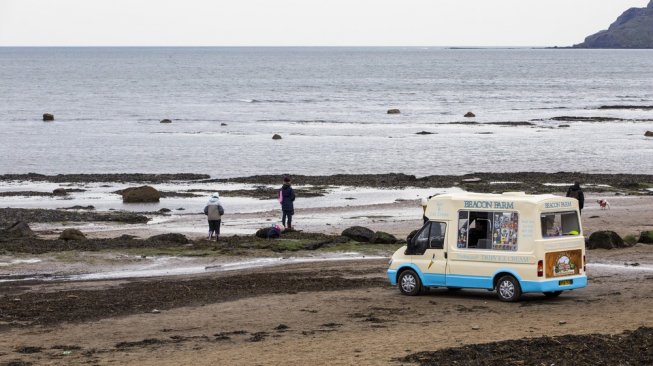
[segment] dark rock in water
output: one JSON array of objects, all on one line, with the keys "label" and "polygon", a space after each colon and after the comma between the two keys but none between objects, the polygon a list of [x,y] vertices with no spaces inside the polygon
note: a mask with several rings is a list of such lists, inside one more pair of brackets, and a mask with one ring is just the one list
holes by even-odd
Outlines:
[{"label": "dark rock in water", "polygon": [[649,105],[646,106],[642,105],[603,105],[605,106],[600,106],[599,109],[611,109],[609,110],[616,109],[633,109],[652,110],[653,106]]},{"label": "dark rock in water", "polygon": [[273,140],[279,140],[283,138],[278,134],[274,134],[272,137]]},{"label": "dark rock in water", "polygon": [[92,205],[84,206],[78,205],[77,205],[69,207],[63,208],[60,209],[67,210],[95,210],[95,207]]},{"label": "dark rock in water", "polygon": [[359,226],[354,226],[344,230],[341,235],[349,238],[356,241],[361,242],[371,242],[375,236],[375,232],[367,228]]},{"label": "dark rock in water", "polygon": [[571,122],[579,121],[580,122],[603,122],[620,121],[624,121],[624,119],[612,117],[591,117],[571,116],[557,116],[550,119],[554,121]]},{"label": "dark rock in water", "polygon": [[587,249],[608,249],[623,248],[631,246],[625,242],[618,234],[612,231],[599,231],[592,233],[586,243]]},{"label": "dark rock in water", "polygon": [[43,114],[42,119],[43,117],[43,121],[54,121],[54,117],[53,114],[48,113],[44,113],[46,114]]},{"label": "dark rock in water", "polygon": [[163,213],[167,213],[171,212],[171,210],[167,208],[162,208],[157,212]]},{"label": "dark rock in water", "polygon": [[476,117],[474,113],[470,111],[471,112],[468,112],[463,116],[469,118]]},{"label": "dark rock in water", "polygon": [[639,243],[649,244],[653,244],[653,230],[649,231],[644,231],[640,233],[640,236],[638,240]]},{"label": "dark rock in water", "polygon": [[58,196],[66,196],[68,194],[66,190],[63,188],[58,188],[53,190],[53,195]]},{"label": "dark rock in water", "polygon": [[427,135],[434,134],[436,133],[425,131],[422,131],[420,132],[415,133],[418,135]]},{"label": "dark rock in water", "polygon": [[557,127],[559,128],[567,128],[571,126],[567,124],[566,124],[562,124]]},{"label": "dark rock in water", "polygon": [[86,239],[86,237],[80,230],[76,229],[68,228],[70,229],[66,229],[60,234],[59,239],[62,240],[68,241],[69,240],[73,240],[77,241]]},{"label": "dark rock in water", "polygon": [[653,131],[646,131],[644,135],[647,137],[653,137]]},{"label": "dark rock in water", "polygon": [[134,187],[125,189],[120,192],[122,196],[124,203],[138,203],[159,202],[161,195],[159,191],[154,188],[150,186],[142,186],[138,187]]},{"label": "dark rock in water", "polygon": [[394,244],[397,242],[397,238],[393,235],[385,232],[379,231],[377,231],[374,237],[371,242],[377,244]]},{"label": "dark rock in water", "polygon": [[225,123],[221,123],[221,126],[227,126],[227,124]]},{"label": "dark rock in water", "polygon": [[22,221],[18,221],[13,224],[7,228],[0,231],[0,236],[11,238],[27,238],[35,236],[33,232],[27,223]]},{"label": "dark rock in water", "polygon": [[400,110],[398,109],[389,109],[388,111],[387,109],[387,114],[400,114]]},{"label": "dark rock in water", "polygon": [[183,234],[175,233],[170,233],[166,234],[162,234],[153,236],[147,239],[149,241],[170,242],[172,243],[183,244],[188,244],[190,241]]},{"label": "dark rock in water", "polygon": [[576,48],[623,48],[648,49],[653,48],[653,0],[644,8],[631,8],[627,10],[613,23],[607,29],[586,37],[584,42],[573,46]]},{"label": "dark rock in water", "polygon": [[159,122],[162,123],[171,123],[173,122],[169,119],[163,119]]}]

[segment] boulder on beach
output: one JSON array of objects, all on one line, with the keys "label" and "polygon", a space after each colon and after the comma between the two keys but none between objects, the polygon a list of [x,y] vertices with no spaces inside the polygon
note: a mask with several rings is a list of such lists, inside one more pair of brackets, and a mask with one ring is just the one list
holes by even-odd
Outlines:
[{"label": "boulder on beach", "polygon": [[374,236],[371,242],[377,244],[394,244],[397,242],[397,238],[393,235],[385,232],[379,231],[377,231]]},{"label": "boulder on beach", "polygon": [[653,230],[649,230],[651,231],[644,231],[640,233],[640,236],[638,240],[639,243],[648,244],[653,244]]},{"label": "boulder on beach", "polygon": [[400,110],[398,109],[389,109],[388,111],[387,109],[387,114],[400,114]]},{"label": "boulder on beach", "polygon": [[10,238],[26,238],[35,236],[33,232],[27,223],[22,221],[19,221],[4,229],[0,230],[0,236]]},{"label": "boulder on beach", "polygon": [[591,234],[586,243],[587,249],[608,249],[623,248],[631,246],[625,242],[618,234],[612,231],[598,231]]},{"label": "boulder on beach", "polygon": [[63,188],[57,188],[52,191],[53,195],[58,196],[66,196],[68,194],[66,190]]},{"label": "boulder on beach", "polygon": [[162,123],[171,123],[173,122],[169,119],[163,119],[159,122]]},{"label": "boulder on beach", "polygon": [[81,231],[77,229],[69,228],[70,229],[66,229],[60,234],[59,239],[67,241],[72,240],[77,241],[86,239],[86,237]]},{"label": "boulder on beach", "polygon": [[344,230],[341,235],[349,238],[356,241],[361,242],[371,242],[375,236],[375,232],[367,228],[359,226],[354,226]]},{"label": "boulder on beach", "polygon": [[125,189],[121,191],[122,198],[124,203],[141,203],[160,202],[161,193],[154,188],[150,186],[141,186],[139,187],[134,187]]},{"label": "boulder on beach", "polygon": [[644,135],[647,137],[653,137],[653,131],[646,131]]},{"label": "boulder on beach", "polygon": [[469,118],[475,117],[475,114],[474,113],[470,111],[471,112],[468,112],[463,116]]},{"label": "boulder on beach", "polygon": [[149,241],[162,242],[166,242],[180,244],[187,244],[190,242],[187,237],[182,234],[176,233],[168,233],[166,234],[162,234],[153,236],[148,238],[147,240]]},{"label": "boulder on beach", "polygon": [[221,126],[227,126],[227,123],[221,123]]},{"label": "boulder on beach", "polygon": [[46,113],[42,115],[43,121],[54,121],[54,115],[49,113]]},{"label": "boulder on beach", "polygon": [[273,140],[278,140],[282,139],[282,136],[278,134],[274,134],[272,137]]}]

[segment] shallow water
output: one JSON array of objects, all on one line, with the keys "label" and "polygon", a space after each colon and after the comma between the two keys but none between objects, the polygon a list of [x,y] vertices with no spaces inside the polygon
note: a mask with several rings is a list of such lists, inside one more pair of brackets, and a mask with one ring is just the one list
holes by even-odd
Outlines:
[{"label": "shallow water", "polygon": [[[314,175],[400,172],[417,175],[460,174],[473,172],[564,171],[653,174],[653,143],[643,133],[651,128],[651,122],[558,122],[551,119],[558,116],[611,117],[633,120],[653,119],[653,110],[599,110],[600,105],[653,105],[653,50],[580,50],[492,49],[462,50],[400,47],[396,48],[0,48],[0,173],[37,173],[198,172],[220,178],[263,174],[286,173]],[[468,122],[532,122],[535,126],[460,125],[451,123]],[[54,113],[55,121],[47,124],[39,120],[44,112]],[[387,115],[389,108],[400,108],[401,115]],[[477,113],[474,119],[462,117],[468,110]],[[283,140],[271,140],[273,133],[282,134]],[[173,119],[171,124],[158,123],[163,118]],[[430,135],[415,135],[421,131],[434,132]]]}]

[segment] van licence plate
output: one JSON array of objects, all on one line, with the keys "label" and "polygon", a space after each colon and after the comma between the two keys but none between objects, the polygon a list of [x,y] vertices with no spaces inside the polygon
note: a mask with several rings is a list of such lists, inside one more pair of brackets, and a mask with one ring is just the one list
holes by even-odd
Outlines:
[{"label": "van licence plate", "polygon": [[573,280],[560,280],[559,283],[560,286],[571,285],[573,284]]}]

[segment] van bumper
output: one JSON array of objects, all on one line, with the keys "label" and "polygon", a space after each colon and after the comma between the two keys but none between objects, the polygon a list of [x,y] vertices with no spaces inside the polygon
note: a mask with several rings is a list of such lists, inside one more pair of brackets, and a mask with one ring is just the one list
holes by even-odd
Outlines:
[{"label": "van bumper", "polygon": [[397,270],[395,269],[388,269],[387,271],[387,275],[390,283],[392,286],[396,286],[397,284]]},{"label": "van bumper", "polygon": [[[587,285],[587,276],[584,274],[579,276],[567,277],[541,281],[521,281],[522,293],[534,292],[548,292],[563,291],[586,287]],[[560,281],[572,280],[572,284],[561,285]]]}]

